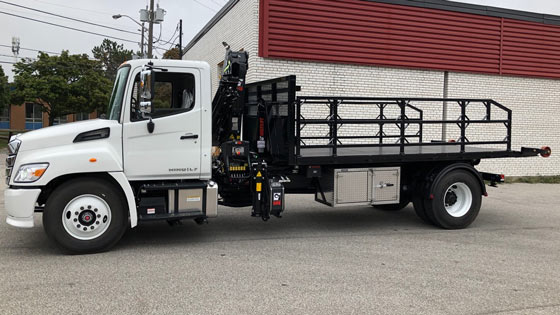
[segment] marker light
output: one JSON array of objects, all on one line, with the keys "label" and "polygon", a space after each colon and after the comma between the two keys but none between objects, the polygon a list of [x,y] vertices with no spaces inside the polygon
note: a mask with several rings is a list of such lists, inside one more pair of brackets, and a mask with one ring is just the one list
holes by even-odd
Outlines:
[{"label": "marker light", "polygon": [[27,183],[34,182],[41,178],[45,172],[49,165],[48,163],[39,163],[35,164],[30,164],[22,165],[19,169],[13,182],[23,183]]}]

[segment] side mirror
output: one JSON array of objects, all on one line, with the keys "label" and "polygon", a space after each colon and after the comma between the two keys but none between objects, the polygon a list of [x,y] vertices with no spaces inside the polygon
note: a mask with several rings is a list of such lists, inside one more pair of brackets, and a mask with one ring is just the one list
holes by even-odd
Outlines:
[{"label": "side mirror", "polygon": [[147,69],[145,68],[141,71],[140,76],[141,80],[140,87],[141,88],[139,110],[143,117],[148,116],[152,113],[152,101],[154,97],[155,73],[152,69]]}]

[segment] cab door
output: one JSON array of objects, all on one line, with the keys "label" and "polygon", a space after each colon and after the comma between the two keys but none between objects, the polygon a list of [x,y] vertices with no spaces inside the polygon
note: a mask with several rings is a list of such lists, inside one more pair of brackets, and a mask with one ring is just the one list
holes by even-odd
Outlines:
[{"label": "cab door", "polygon": [[[171,67],[165,72],[156,72],[155,81],[154,98],[152,102],[152,114],[143,117],[138,113],[139,95],[139,69],[132,73],[131,79],[133,83],[127,98],[129,105],[124,107],[129,113],[124,112],[123,122],[123,146],[124,172],[130,180],[185,179],[200,179],[201,147],[201,121],[202,115],[200,97],[200,73],[198,69],[190,68],[175,68]],[[150,124],[154,127],[150,133]]]}]

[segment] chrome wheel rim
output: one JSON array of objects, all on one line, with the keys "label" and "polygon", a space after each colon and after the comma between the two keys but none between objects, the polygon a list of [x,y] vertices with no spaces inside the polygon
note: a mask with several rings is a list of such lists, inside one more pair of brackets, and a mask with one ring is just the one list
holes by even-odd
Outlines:
[{"label": "chrome wheel rim", "polygon": [[88,194],[84,194],[76,197],[69,202],[62,213],[62,223],[67,233],[78,240],[91,240],[100,236],[106,231],[110,224],[111,220],[111,213],[109,205],[99,196]]},{"label": "chrome wheel rim", "polygon": [[443,198],[444,205],[446,210],[448,214],[454,217],[461,217],[465,215],[470,209],[473,201],[471,189],[463,182],[458,182],[453,184],[448,187],[445,194]]}]

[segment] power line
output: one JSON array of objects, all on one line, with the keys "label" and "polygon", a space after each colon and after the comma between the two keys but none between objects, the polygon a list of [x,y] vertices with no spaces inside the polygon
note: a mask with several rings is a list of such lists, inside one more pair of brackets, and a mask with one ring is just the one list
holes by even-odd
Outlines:
[{"label": "power line", "polygon": [[[19,56],[16,58],[21,59],[26,59],[37,60],[37,58],[33,57],[27,57]],[[14,58],[15,56],[12,55],[0,54],[0,56],[5,57],[10,57]]]},{"label": "power line", "polygon": [[226,3],[221,3],[215,0],[210,0],[221,7]]},{"label": "power line", "polygon": [[103,25],[87,21],[61,15],[54,13],[49,12],[21,5],[1,0],[0,1],[0,3],[4,3],[5,4],[22,8],[54,16],[66,19],[83,23],[100,27],[118,31],[132,34],[137,35],[138,33],[121,29],[113,27]]},{"label": "power line", "polygon": [[100,15],[109,16],[113,14],[114,13],[99,11],[88,9],[74,7],[60,4],[50,2],[46,1],[38,0],[31,0],[33,1],[46,4],[62,7],[71,9],[85,11],[98,14]]},{"label": "power line", "polygon": [[217,12],[217,10],[208,6],[205,4],[197,0],[192,0],[195,2],[204,7],[205,7],[210,10],[214,12]]},{"label": "power line", "polygon": [[170,38],[170,39],[161,43],[163,45],[165,45],[171,43],[172,39],[174,42],[175,35],[179,29],[179,26],[178,23],[174,32]]},{"label": "power line", "polygon": [[9,64],[15,64],[15,62],[3,61],[0,60],[0,63]]},{"label": "power line", "polygon": [[[18,49],[23,50],[38,52],[41,52],[53,54],[60,55],[60,53],[47,51],[45,50],[40,50],[28,48],[26,48],[21,47]],[[11,48],[13,47],[9,45],[6,45],[0,44],[0,47],[4,47]]]},{"label": "power line", "polygon": [[102,34],[71,27],[58,24],[40,20],[23,16],[10,13],[2,11],[0,11],[0,14],[3,14],[21,18],[37,22],[46,24],[63,28],[72,30],[89,34],[118,40],[137,44],[139,42],[135,41],[121,38]]}]

